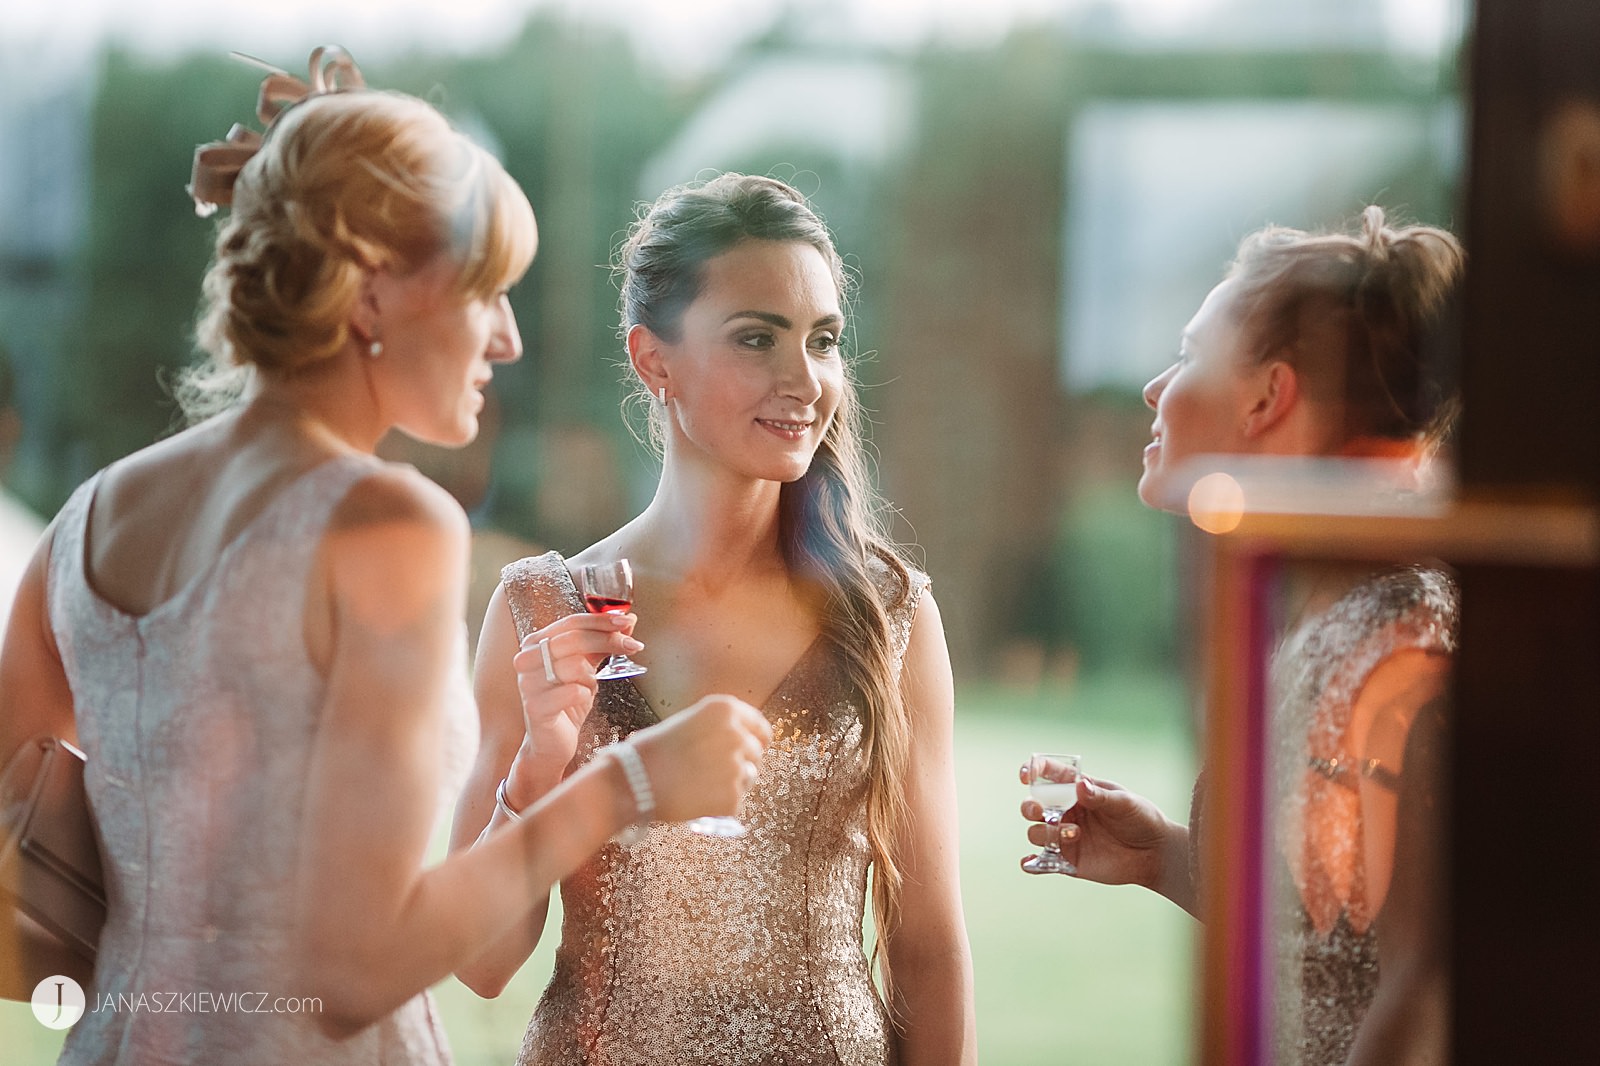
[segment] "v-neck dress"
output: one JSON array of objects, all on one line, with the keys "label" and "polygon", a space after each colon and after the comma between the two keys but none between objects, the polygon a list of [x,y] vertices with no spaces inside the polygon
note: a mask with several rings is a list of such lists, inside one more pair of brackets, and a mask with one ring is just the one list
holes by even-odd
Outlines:
[{"label": "v-neck dress", "polygon": [[[327,686],[305,650],[302,622],[308,581],[331,514],[353,485],[381,467],[370,457],[328,459],[289,484],[221,551],[211,565],[171,597],[141,616],[123,612],[99,596],[86,579],[86,526],[99,474],[79,488],[58,515],[48,578],[49,618],[72,694],[91,807],[101,840],[109,906],[85,1013],[66,1039],[60,1062],[74,1064],[228,1064],[360,1066],[449,1063],[443,1026],[426,992],[345,1040],[330,1039],[316,1026],[317,1007],[296,982],[288,951],[293,936],[295,872],[307,824],[320,815],[304,799]],[[478,725],[467,678],[463,627],[459,663],[440,724],[439,750],[454,790],[471,764]]]},{"label": "v-neck dress", "polygon": [[[826,641],[818,640],[804,653],[762,708],[774,729],[774,742],[739,814],[750,832],[735,839],[700,836],[680,825],[654,824],[645,838],[631,845],[608,844],[562,884],[563,928],[554,973],[524,1036],[519,1062],[541,1066],[752,1064],[881,1066],[892,1061],[891,1029],[862,945],[870,852],[866,832],[866,774],[860,702]],[[514,562],[503,571],[503,584],[520,637],[583,608],[564,559],[555,552]],[[657,720],[636,686],[625,679],[602,682],[569,771],[590,760],[597,750]],[[892,659],[897,675],[927,576],[912,570],[909,590],[883,564],[874,564],[889,610]]]}]

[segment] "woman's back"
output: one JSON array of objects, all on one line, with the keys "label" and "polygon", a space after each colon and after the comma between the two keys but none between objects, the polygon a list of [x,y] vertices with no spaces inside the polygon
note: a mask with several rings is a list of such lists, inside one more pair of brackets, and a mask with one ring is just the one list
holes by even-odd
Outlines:
[{"label": "woman's back", "polygon": [[[137,501],[137,474],[120,484],[116,467],[80,487],[58,518],[50,563],[49,618],[73,694],[80,740],[89,757],[88,786],[105,853],[110,909],[86,1016],[68,1040],[64,1062],[445,1061],[444,1037],[423,997],[348,1042],[333,1044],[315,1026],[316,1005],[301,1003],[288,958],[308,778],[326,683],[307,650],[306,603],[328,519],[355,483],[383,468],[373,458],[330,458],[286,479],[275,471],[257,480],[258,492],[229,491],[230,501],[195,492],[188,514],[219,516],[227,535],[206,561],[184,567],[179,552],[130,575],[128,550],[166,531],[173,544],[204,544],[215,532],[151,525],[148,500]],[[99,498],[110,481],[136,516],[106,515],[120,542],[97,556]],[[147,586],[135,604],[109,602],[90,573],[116,574]]]}]

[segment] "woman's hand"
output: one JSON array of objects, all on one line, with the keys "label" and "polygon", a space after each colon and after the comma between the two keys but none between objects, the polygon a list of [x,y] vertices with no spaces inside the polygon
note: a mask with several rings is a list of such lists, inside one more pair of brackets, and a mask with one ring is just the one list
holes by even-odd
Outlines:
[{"label": "woman's hand", "polygon": [[745,701],[726,695],[709,695],[659,724],[637,732],[630,739],[644,762],[654,793],[658,821],[681,821],[702,816],[735,815],[743,796],[758,776],[760,763],[771,740],[771,728],[764,715]]},{"label": "woman's hand", "polygon": [[575,752],[581,725],[590,711],[599,686],[594,673],[608,655],[641,651],[644,645],[630,636],[637,617],[629,613],[613,614],[572,614],[526,636],[512,660],[522,707],[525,735],[508,777],[514,781],[525,776],[547,783],[558,781]]},{"label": "woman's hand", "polygon": [[[1065,857],[1076,866],[1078,878],[1109,884],[1138,884],[1163,894],[1193,913],[1194,899],[1188,872],[1188,829],[1169,820],[1153,802],[1108,780],[1085,777],[1079,781],[1076,805],[1066,812],[1058,830],[1040,823],[1027,828],[1030,843],[1041,847],[1056,839]],[[1021,815],[1032,822],[1042,823],[1043,811],[1038,802],[1031,799],[1022,802]],[[1029,784],[1027,765],[1020,770],[1023,784]]]}]

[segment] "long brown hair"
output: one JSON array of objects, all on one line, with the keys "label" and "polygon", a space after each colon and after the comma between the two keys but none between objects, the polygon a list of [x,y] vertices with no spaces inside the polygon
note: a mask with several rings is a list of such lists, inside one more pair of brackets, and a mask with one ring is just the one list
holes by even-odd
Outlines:
[{"label": "long brown hair", "polygon": [[[822,590],[822,635],[843,664],[846,676],[863,701],[863,743],[868,769],[867,834],[873,862],[874,955],[886,992],[891,978],[884,946],[897,921],[902,883],[896,844],[909,820],[905,791],[912,729],[892,661],[889,613],[911,594],[908,567],[883,526],[885,507],[872,482],[864,446],[863,415],[851,362],[847,359],[840,405],[805,475],[780,489],[779,545],[788,570]],[[671,188],[640,214],[618,252],[622,333],[640,324],[668,341],[679,337],[682,313],[700,292],[706,262],[744,240],[799,241],[816,248],[829,265],[842,302],[848,310],[849,277],[826,226],[798,191],[776,179],[729,173],[708,181]],[[649,410],[650,438],[659,448],[663,440],[662,414],[640,382],[632,402]],[[874,575],[875,563],[889,571],[888,591]]]}]

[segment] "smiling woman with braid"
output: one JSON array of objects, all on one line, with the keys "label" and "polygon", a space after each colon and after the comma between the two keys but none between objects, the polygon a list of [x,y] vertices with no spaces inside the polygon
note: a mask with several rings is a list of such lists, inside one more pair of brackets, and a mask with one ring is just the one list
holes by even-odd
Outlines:
[{"label": "smiling woman with braid", "polygon": [[[485,621],[476,676],[486,744],[455,828],[459,843],[476,838],[500,781],[513,807],[532,803],[567,775],[584,772],[595,752],[655,722],[672,723],[701,692],[728,691],[761,707],[777,738],[740,813],[746,835],[716,838],[664,825],[628,846],[609,846],[562,883],[564,921],[555,974],[531,1019],[520,1061],[547,1066],[626,1063],[917,1066],[975,1061],[971,974],[956,873],[952,681],[941,623],[924,574],[909,568],[879,530],[880,507],[866,474],[858,399],[844,352],[846,275],[827,229],[798,192],[773,178],[728,174],[664,193],[638,220],[621,250],[622,322],[631,374],[665,456],[654,500],[631,523],[567,560],[554,553],[510,565]],[[592,708],[576,707],[559,736],[525,731],[510,655],[528,639],[560,644],[582,615],[576,568],[625,557],[632,560],[643,676],[602,682]],[[477,990],[497,994],[544,932],[540,915],[460,975]],[[861,940],[869,874],[885,996],[881,996]]]}]

